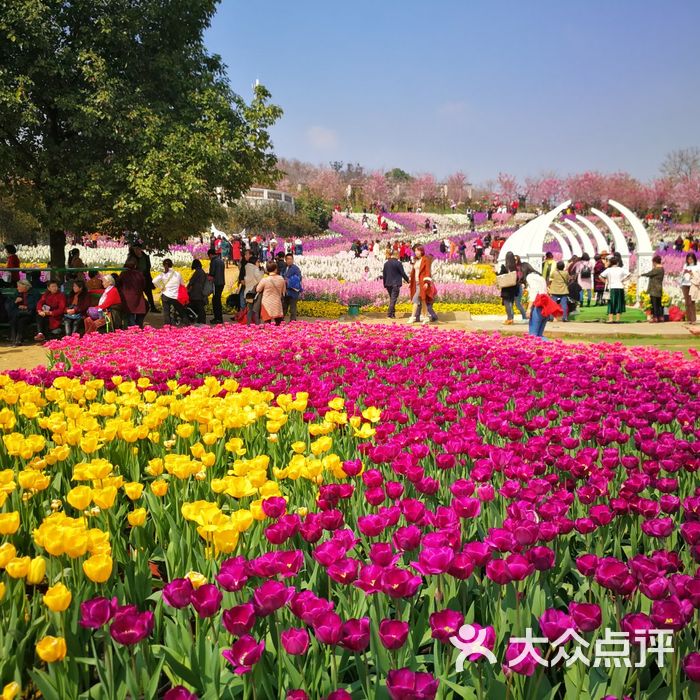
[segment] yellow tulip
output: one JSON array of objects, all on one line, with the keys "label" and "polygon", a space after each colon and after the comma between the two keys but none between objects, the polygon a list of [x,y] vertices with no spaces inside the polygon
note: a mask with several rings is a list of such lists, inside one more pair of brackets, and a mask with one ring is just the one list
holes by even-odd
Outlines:
[{"label": "yellow tulip", "polygon": [[64,612],[68,607],[72,599],[72,595],[69,589],[64,584],[60,582],[47,589],[47,590],[43,597],[44,604],[53,612]]},{"label": "yellow tulip", "polygon": [[191,436],[194,431],[194,425],[187,423],[182,423],[177,426],[176,431],[177,435],[183,439],[187,439]]},{"label": "yellow tulip", "polygon": [[328,402],[328,407],[336,411],[342,411],[344,407],[344,399],[340,397],[335,397]]},{"label": "yellow tulip", "polygon": [[117,494],[117,490],[114,486],[111,486],[99,489],[93,489],[92,494],[92,498],[95,504],[100,508],[104,510],[111,508],[114,503]]},{"label": "yellow tulip", "polygon": [[4,597],[6,592],[6,585],[2,582],[0,582],[0,600],[1,602]]},{"label": "yellow tulip", "polygon": [[145,508],[138,508],[128,513],[127,518],[129,523],[132,527],[136,527],[143,526],[146,520],[147,512]]},{"label": "yellow tulip", "polygon": [[143,491],[144,485],[139,482],[130,482],[123,484],[123,488],[128,498],[133,501],[139,499],[141,496]]},{"label": "yellow tulip", "polygon": [[66,497],[67,502],[78,510],[83,511],[89,506],[92,499],[92,489],[88,486],[77,486],[69,491]]},{"label": "yellow tulip", "polygon": [[44,661],[48,663],[53,663],[64,659],[67,652],[65,639],[61,637],[46,636],[36,644],[36,651],[38,656]]},{"label": "yellow tulip", "polygon": [[[61,538],[60,545],[61,553],[65,552],[70,558],[77,558],[83,556],[88,550],[88,533],[84,530],[78,530],[74,528],[64,530],[65,537]],[[47,551],[51,552],[47,546]]]},{"label": "yellow tulip", "polygon": [[31,559],[28,555],[24,557],[16,557],[12,559],[7,563],[5,568],[9,576],[16,579],[24,578],[29,571]]},{"label": "yellow tulip", "polygon": [[191,571],[186,574],[186,578],[188,578],[192,585],[195,590],[207,583],[206,577],[202,574],[195,571]]},{"label": "yellow tulip", "polygon": [[0,695],[0,700],[13,700],[17,697],[21,690],[21,686],[17,682],[13,681],[4,686],[2,692]]},{"label": "yellow tulip", "polygon": [[82,566],[84,572],[89,579],[96,583],[103,583],[108,580],[112,572],[113,562],[110,556],[105,554],[98,554],[92,556],[85,561]]},{"label": "yellow tulip", "polygon": [[18,511],[12,511],[12,512],[0,514],[0,534],[5,535],[10,535],[15,533],[19,529],[20,521],[20,515]]},{"label": "yellow tulip", "polygon": [[165,496],[168,490],[168,482],[159,479],[155,481],[151,484],[151,489],[154,495],[161,497]]},{"label": "yellow tulip", "polygon": [[325,436],[320,437],[315,441],[311,443],[310,448],[312,453],[317,456],[331,449],[332,445],[332,440],[330,437],[323,435]]},{"label": "yellow tulip", "polygon": [[377,407],[370,406],[362,412],[362,416],[371,423],[375,423],[379,422],[381,416],[381,412]]},{"label": "yellow tulip", "polygon": [[29,566],[29,569],[26,576],[27,583],[36,585],[42,582],[45,576],[46,570],[46,560],[40,556],[32,559]]}]

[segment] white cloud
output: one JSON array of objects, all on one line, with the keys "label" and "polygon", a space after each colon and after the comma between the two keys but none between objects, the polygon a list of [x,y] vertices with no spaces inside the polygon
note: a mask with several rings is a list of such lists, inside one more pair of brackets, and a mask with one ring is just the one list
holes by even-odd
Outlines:
[{"label": "white cloud", "polygon": [[329,151],[335,148],[338,143],[338,136],[335,130],[321,126],[310,126],[306,132],[306,137],[309,144],[315,149],[319,151]]}]

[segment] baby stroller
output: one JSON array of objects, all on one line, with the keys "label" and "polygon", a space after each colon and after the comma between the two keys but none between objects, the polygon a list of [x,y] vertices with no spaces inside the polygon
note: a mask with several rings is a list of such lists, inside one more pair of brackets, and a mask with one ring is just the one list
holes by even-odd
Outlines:
[{"label": "baby stroller", "polygon": [[180,310],[182,308],[186,316],[187,323],[192,324],[197,323],[197,313],[188,305],[179,307],[175,306],[171,307],[171,314],[173,325],[177,326],[184,325]]}]

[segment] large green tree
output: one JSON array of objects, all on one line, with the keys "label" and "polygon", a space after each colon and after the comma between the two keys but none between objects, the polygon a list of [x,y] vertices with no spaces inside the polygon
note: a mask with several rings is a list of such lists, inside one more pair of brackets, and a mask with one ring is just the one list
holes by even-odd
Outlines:
[{"label": "large green tree", "polygon": [[7,183],[30,183],[38,203],[35,214],[51,238],[51,265],[64,265],[65,231],[137,232],[154,248],[205,227],[223,199],[234,200],[254,183],[273,182],[276,162],[267,130],[281,114],[265,88],[257,85],[250,104],[232,92],[220,57],[207,53],[202,39],[219,3],[215,0],[4,0],[0,5],[0,178]]}]

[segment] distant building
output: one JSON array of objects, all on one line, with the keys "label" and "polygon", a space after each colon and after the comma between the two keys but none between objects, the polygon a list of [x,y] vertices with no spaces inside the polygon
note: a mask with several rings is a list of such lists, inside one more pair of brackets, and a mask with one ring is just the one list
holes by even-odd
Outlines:
[{"label": "distant building", "polygon": [[290,194],[285,192],[263,188],[252,188],[241,198],[245,201],[256,206],[274,204],[283,208],[291,214],[295,214],[295,202],[294,197]]}]

